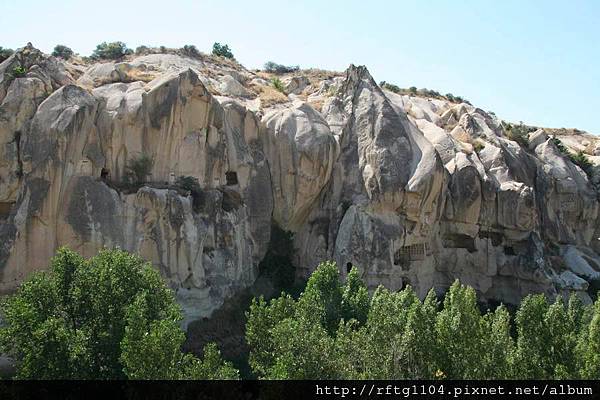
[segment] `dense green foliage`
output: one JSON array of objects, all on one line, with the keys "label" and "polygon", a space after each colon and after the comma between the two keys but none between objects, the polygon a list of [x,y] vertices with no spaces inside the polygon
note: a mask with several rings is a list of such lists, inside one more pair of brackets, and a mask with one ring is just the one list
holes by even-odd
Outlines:
[{"label": "dense green foliage", "polygon": [[55,45],[52,55],[53,56],[62,58],[66,60],[70,59],[73,55],[74,53],[72,49],[64,45]]},{"label": "dense green foliage", "polygon": [[237,371],[223,361],[214,345],[206,346],[203,361],[182,352],[181,347],[185,337],[179,325],[181,313],[171,290],[165,285],[158,272],[140,258],[120,250],[105,250],[87,261],[74,252],[62,247],[52,260],[50,271],[37,273],[22,284],[17,293],[2,303],[1,311],[5,326],[0,329],[0,351],[12,355],[17,361],[17,378],[34,379],[186,379],[237,378]]},{"label": "dense green foliage", "polygon": [[520,146],[524,147],[528,147],[529,143],[529,133],[534,131],[537,129],[534,127],[525,126],[522,122],[518,124],[504,123],[504,127],[508,138],[511,140],[516,141]]},{"label": "dense green foliage", "polygon": [[20,65],[18,65],[14,67],[11,73],[11,74],[13,78],[17,78],[24,77],[27,73],[27,69]]},{"label": "dense green foliage", "polygon": [[212,53],[213,55],[230,59],[234,59],[234,56],[231,50],[227,44],[223,45],[221,45],[221,44],[217,42],[213,44]]},{"label": "dense green foliage", "polygon": [[413,86],[409,87],[408,89],[402,88],[394,84],[389,83],[385,81],[381,81],[379,85],[382,88],[390,91],[397,94],[401,94],[426,97],[440,99],[444,99],[454,103],[465,103],[470,104],[470,102],[463,98],[459,96],[454,96],[453,94],[449,93],[445,95],[441,95],[441,93],[437,91],[425,88],[419,89]]},{"label": "dense green foliage", "polygon": [[3,48],[1,45],[0,48],[0,63],[2,62],[11,56],[14,52],[13,50],[8,48]]},{"label": "dense green foliage", "polygon": [[132,50],[127,48],[125,43],[118,41],[116,42],[110,42],[112,43],[103,42],[97,45],[91,57],[93,59],[107,59],[114,60],[119,59],[127,55],[132,53]]},{"label": "dense green foliage", "polygon": [[264,69],[266,72],[273,73],[282,74],[296,72],[300,70],[299,66],[287,66],[270,61],[264,64]]},{"label": "dense green foliage", "polygon": [[513,321],[504,305],[482,314],[478,307],[475,291],[455,281],[440,305],[433,290],[421,302],[410,287],[395,293],[380,286],[370,298],[356,268],[352,269],[344,283],[340,282],[337,266],[333,263],[322,263],[310,278],[305,290],[297,301],[285,294],[268,302],[261,298],[253,302],[248,313],[246,338],[251,350],[249,362],[255,374],[260,378],[283,379],[445,379],[496,379],[517,378],[536,379],[557,378],[600,378],[600,301],[585,307],[574,294],[566,305],[560,296],[550,305],[543,295],[530,295],[524,299]]},{"label": "dense green foliage", "polygon": [[141,154],[137,157],[131,158],[126,166],[125,171],[125,176],[127,180],[131,183],[140,185],[146,182],[146,178],[150,175],[154,164],[154,160],[149,156],[145,154]]}]

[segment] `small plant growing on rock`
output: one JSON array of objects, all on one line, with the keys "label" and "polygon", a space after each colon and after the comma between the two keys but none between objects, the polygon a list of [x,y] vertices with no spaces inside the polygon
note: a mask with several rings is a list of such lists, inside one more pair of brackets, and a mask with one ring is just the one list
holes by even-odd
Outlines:
[{"label": "small plant growing on rock", "polygon": [[279,78],[273,78],[271,81],[272,84],[275,89],[282,93],[286,93],[285,92],[284,86],[282,82]]},{"label": "small plant growing on rock", "polygon": [[478,141],[473,144],[474,151],[478,154],[481,153],[479,152],[485,148],[485,144],[479,141]]},{"label": "small plant growing on rock", "polygon": [[26,75],[27,71],[24,67],[19,65],[19,66],[14,67],[12,71],[12,75],[14,78],[18,78],[23,77]]},{"label": "small plant growing on rock", "polygon": [[73,55],[74,53],[72,49],[64,45],[55,45],[52,55],[52,56],[57,57],[59,57],[65,60],[66,60],[70,59]]},{"label": "small plant growing on rock", "polygon": [[0,63],[9,58],[14,52],[13,50],[8,48],[4,48],[0,46]]},{"label": "small plant growing on rock", "polygon": [[223,45],[221,45],[221,44],[217,42],[213,44],[212,53],[213,55],[230,59],[234,59],[234,56],[231,50],[227,44]]},{"label": "small plant growing on rock", "polygon": [[145,154],[141,154],[139,157],[130,159],[126,167],[126,171],[125,175],[128,181],[134,184],[140,185],[146,182],[146,178],[150,175],[154,164],[154,160],[149,156]]},{"label": "small plant growing on rock", "polygon": [[125,56],[125,55],[132,54],[132,50],[127,48],[124,42],[117,41],[109,43],[105,42],[97,45],[91,57],[91,58],[96,60],[100,59],[115,60],[119,59]]},{"label": "small plant growing on rock", "polygon": [[182,189],[189,191],[192,198],[192,203],[194,211],[199,212],[202,204],[202,189],[199,183],[197,178],[190,176],[179,176],[176,181],[175,185]]}]

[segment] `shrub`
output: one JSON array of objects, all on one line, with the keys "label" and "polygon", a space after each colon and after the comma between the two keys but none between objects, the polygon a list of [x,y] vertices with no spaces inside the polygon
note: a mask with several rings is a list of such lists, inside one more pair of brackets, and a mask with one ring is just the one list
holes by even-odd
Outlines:
[{"label": "shrub", "polygon": [[271,61],[270,61],[264,64],[264,70],[267,72],[280,74],[291,73],[299,71],[299,66],[287,66],[275,63]]},{"label": "shrub", "polygon": [[508,123],[504,125],[507,133],[507,137],[511,140],[516,141],[520,146],[525,147],[529,146],[529,141],[528,134],[531,128],[526,126],[522,122],[518,125]]},{"label": "shrub", "polygon": [[412,85],[409,89],[409,93],[414,95],[415,94],[417,93],[417,88],[413,86]]},{"label": "shrub", "polygon": [[139,257],[120,250],[104,250],[87,260],[69,249],[60,248],[51,262],[50,271],[34,274],[21,285],[16,294],[6,300],[0,307],[5,324],[0,330],[0,350],[14,356],[17,361],[17,379],[184,379],[237,378],[237,371],[223,361],[214,344],[207,347],[203,361],[180,350],[186,336],[179,325],[182,315],[173,293],[167,286],[157,271]]},{"label": "shrub", "polygon": [[160,53],[163,54],[167,53],[168,49],[164,46],[160,46],[159,49]]},{"label": "shrub", "polygon": [[221,45],[221,44],[217,42],[213,44],[212,53],[213,55],[230,59],[234,59],[234,56],[230,49],[228,45]]},{"label": "shrub", "polygon": [[382,85],[380,85],[381,87],[394,93],[400,93],[401,89],[396,85],[388,83],[384,81]]},{"label": "shrub", "polygon": [[270,80],[274,88],[280,92],[285,93],[285,89],[282,82],[279,78],[274,78]]},{"label": "shrub", "polygon": [[478,141],[474,143],[473,146],[475,152],[478,153],[485,148],[485,144],[479,141]]},{"label": "shrub", "polygon": [[136,47],[135,52],[136,55],[141,55],[148,54],[149,50],[150,50],[148,46],[143,45],[139,45],[141,46]]},{"label": "shrub", "polygon": [[592,176],[593,172],[594,165],[589,159],[586,154],[580,151],[576,154],[569,153],[569,158],[574,164],[578,166],[590,177]]},{"label": "shrub", "polygon": [[59,57],[65,60],[66,60],[70,59],[73,55],[74,53],[71,48],[60,44],[55,46],[52,55],[55,57]]},{"label": "shrub", "polygon": [[197,178],[190,176],[179,176],[176,181],[175,185],[182,189],[189,191],[192,198],[194,211],[198,212],[200,210],[202,198],[202,189],[199,183]]},{"label": "shrub", "polygon": [[196,57],[200,54],[196,46],[192,45],[184,45],[182,49],[181,49],[184,54],[191,57]]},{"label": "shrub", "polygon": [[112,43],[103,42],[97,45],[91,57],[93,59],[103,59],[116,60],[121,58],[127,55],[132,53],[132,50],[127,48],[124,42],[116,41],[118,42],[110,42]]},{"label": "shrub", "polygon": [[0,46],[0,63],[9,58],[14,52],[13,50],[8,48],[4,48]]},{"label": "shrub", "polygon": [[149,156],[145,154],[141,154],[139,157],[130,159],[126,167],[125,175],[127,180],[131,183],[140,185],[146,181],[147,176],[151,175],[151,171],[154,164],[154,160]]},{"label": "shrub", "polygon": [[23,66],[18,65],[13,68],[12,73],[11,73],[14,78],[17,78],[25,76],[27,72],[27,68],[26,70]]},{"label": "shrub", "polygon": [[447,93],[445,96],[447,100],[452,101],[450,102],[454,102],[456,99],[454,95],[450,93]]}]

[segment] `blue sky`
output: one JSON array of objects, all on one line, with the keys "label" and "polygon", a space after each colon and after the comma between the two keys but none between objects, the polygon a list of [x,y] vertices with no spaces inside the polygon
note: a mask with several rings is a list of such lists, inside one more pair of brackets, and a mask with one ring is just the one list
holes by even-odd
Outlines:
[{"label": "blue sky", "polygon": [[353,1],[240,1],[234,0],[222,1],[122,1],[104,0],[100,2],[30,0],[23,2],[0,0],[0,46],[17,48],[29,41],[47,53],[58,43],[67,45],[83,55],[89,55],[98,42],[121,40],[133,48],[141,44],[174,47],[193,43],[202,51],[209,51],[214,41],[229,44],[238,60],[248,68],[258,68],[266,61],[343,71],[350,63],[366,65],[377,81],[385,80],[403,87],[424,87],[465,97],[475,105],[495,112],[500,118],[548,127],[575,127],[600,135],[600,1],[460,1]]}]

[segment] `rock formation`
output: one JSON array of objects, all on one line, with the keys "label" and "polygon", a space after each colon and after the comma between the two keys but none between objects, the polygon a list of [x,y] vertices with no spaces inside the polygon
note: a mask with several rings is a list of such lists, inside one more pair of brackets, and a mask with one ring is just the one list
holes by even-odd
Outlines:
[{"label": "rock formation", "polygon": [[[33,271],[45,268],[57,247],[67,245],[89,257],[103,247],[118,247],[138,253],[154,264],[177,293],[188,321],[210,315],[223,301],[256,280],[259,264],[268,248],[272,223],[294,233],[296,275],[306,277],[321,260],[335,259],[344,275],[348,266],[356,265],[371,288],[381,284],[397,290],[410,283],[422,297],[432,287],[441,292],[457,278],[475,287],[484,300],[517,303],[526,293],[541,292],[552,295],[574,291],[589,302],[588,291],[600,281],[600,237],[596,182],[557,148],[552,136],[559,136],[568,150],[588,152],[593,163],[600,161],[600,140],[591,134],[540,129],[529,134],[529,146],[512,141],[496,116],[468,104],[394,93],[379,87],[365,67],[350,66],[344,74],[316,70],[300,71],[283,76],[284,94],[272,86],[269,73],[249,71],[234,62],[206,55],[190,58],[172,51],[92,64],[62,61],[27,45],[0,65],[0,293],[10,292]],[[142,155],[153,159],[150,175],[144,185],[126,184],[128,162]],[[194,194],[173,183],[180,176],[197,178],[201,191]],[[25,74],[14,73],[16,66],[25,68]]]}]

